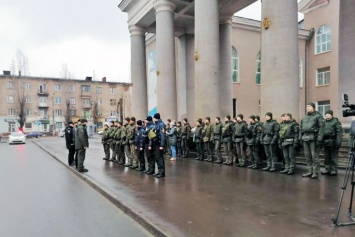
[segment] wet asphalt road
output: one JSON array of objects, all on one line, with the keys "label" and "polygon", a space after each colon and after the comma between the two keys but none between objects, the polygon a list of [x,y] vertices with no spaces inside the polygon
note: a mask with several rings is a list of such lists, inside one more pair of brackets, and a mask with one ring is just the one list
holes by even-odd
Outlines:
[{"label": "wet asphalt road", "polygon": [[26,145],[9,145],[5,143],[0,143],[0,157],[1,161],[0,170],[0,235],[8,237],[72,237],[96,237],[100,236],[107,237],[113,236],[136,237],[151,236],[151,235],[89,186],[74,175],[70,171],[31,142],[29,140]]}]

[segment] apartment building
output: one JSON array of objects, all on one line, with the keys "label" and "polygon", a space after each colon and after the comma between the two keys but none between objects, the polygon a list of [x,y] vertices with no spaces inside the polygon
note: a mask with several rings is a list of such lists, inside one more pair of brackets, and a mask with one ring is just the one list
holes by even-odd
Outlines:
[{"label": "apartment building", "polygon": [[131,104],[130,90],[131,84],[127,83],[107,82],[105,78],[101,81],[93,81],[89,76],[84,80],[37,77],[21,76],[0,75],[0,82],[1,86],[0,91],[0,133],[6,133],[19,130],[20,124],[20,111],[23,111],[23,117],[26,119],[23,127],[24,132],[38,131],[41,132],[50,132],[54,131],[58,132],[65,127],[68,121],[76,121],[80,118],[85,118],[94,124],[98,130],[102,129],[104,124],[116,119],[121,120],[125,115],[130,116]]}]

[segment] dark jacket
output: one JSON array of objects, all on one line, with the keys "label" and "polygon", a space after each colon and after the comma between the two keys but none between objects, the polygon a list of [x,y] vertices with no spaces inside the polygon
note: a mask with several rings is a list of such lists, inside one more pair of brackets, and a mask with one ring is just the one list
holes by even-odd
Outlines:
[{"label": "dark jacket", "polygon": [[280,145],[284,146],[291,145],[297,145],[298,143],[299,130],[299,126],[297,122],[293,119],[289,120],[291,121],[285,121],[281,122],[280,127],[279,135],[279,139]]},{"label": "dark jacket", "polygon": [[342,126],[338,119],[333,117],[333,118],[329,120],[325,120],[324,136],[323,138],[324,146],[335,146],[339,148],[340,148],[342,139]]},{"label": "dark jacket", "polygon": [[222,123],[216,123],[213,127],[213,135],[212,133],[213,140],[221,140],[222,134],[222,127],[223,127]]},{"label": "dark jacket", "polygon": [[267,145],[271,144],[272,145],[276,145],[278,142],[279,133],[280,127],[276,120],[274,120],[270,119],[263,124],[261,135],[261,143]]},{"label": "dark jacket", "polygon": [[75,149],[75,138],[74,131],[73,127],[69,126],[65,128],[65,132],[66,148],[69,149]]},{"label": "dark jacket", "polygon": [[143,148],[144,148],[146,143],[145,129],[142,125],[141,127],[137,127],[136,131],[135,140],[135,144],[138,149]]},{"label": "dark jacket", "polygon": [[84,147],[88,148],[89,147],[88,136],[87,130],[85,125],[79,124],[76,129],[75,140],[75,149],[84,149]]},{"label": "dark jacket", "polygon": [[166,131],[165,124],[163,123],[161,119],[159,119],[155,124],[154,122],[154,126],[152,126],[151,130],[153,130],[156,135],[155,139],[149,140],[149,146],[156,146],[163,147],[165,146],[166,134],[165,135]]},{"label": "dark jacket", "polygon": [[246,133],[247,127],[247,123],[243,120],[240,122],[236,122],[233,128],[233,141],[238,143],[240,142],[244,142],[244,140]]},{"label": "dark jacket", "polygon": [[245,137],[245,141],[248,146],[251,146],[260,141],[261,129],[260,124],[256,122],[252,123],[250,123],[247,127],[245,131],[246,131]]},{"label": "dark jacket", "polygon": [[311,112],[313,113],[307,113],[303,118],[301,121],[300,126],[299,140],[308,141],[314,141],[323,142],[324,130],[324,119],[320,113],[316,111]]},{"label": "dark jacket", "polygon": [[202,125],[200,125],[195,128],[194,141],[195,142],[197,143],[202,142],[203,132],[202,134],[202,129],[203,129]]},{"label": "dark jacket", "polygon": [[177,142],[177,130],[176,126],[173,126],[170,130],[166,132],[166,134],[169,140],[170,145],[172,146],[176,146]]}]

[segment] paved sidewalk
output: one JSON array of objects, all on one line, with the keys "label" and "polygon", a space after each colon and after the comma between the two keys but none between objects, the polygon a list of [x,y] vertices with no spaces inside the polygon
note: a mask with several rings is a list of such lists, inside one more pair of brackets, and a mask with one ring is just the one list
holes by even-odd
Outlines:
[{"label": "paved sidewalk", "polygon": [[[263,237],[324,236],[355,236],[355,226],[342,227],[336,228],[331,227],[331,218],[335,215],[344,176],[342,171],[337,177],[322,176],[317,180],[300,177],[306,167],[299,166],[296,170],[296,174],[291,176],[248,169],[214,164],[207,162],[200,162],[193,159],[179,159],[175,162],[166,161],[166,177],[161,179],[121,166],[112,162],[103,161],[103,150],[98,137],[89,140],[90,144],[87,154],[85,165],[90,171],[84,174],[76,173],[123,210],[156,235],[161,236],[179,236],[183,237],[207,236],[228,237],[232,236],[247,237],[258,236]],[[67,161],[67,152],[63,138],[54,137],[37,139],[33,141],[53,156],[66,165]],[[348,221],[345,210],[349,207],[350,189],[350,183],[346,191],[339,222]]]}]

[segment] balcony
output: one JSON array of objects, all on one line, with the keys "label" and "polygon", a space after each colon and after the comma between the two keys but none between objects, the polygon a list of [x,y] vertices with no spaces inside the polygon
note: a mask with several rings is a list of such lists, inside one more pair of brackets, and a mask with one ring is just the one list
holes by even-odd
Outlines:
[{"label": "balcony", "polygon": [[48,108],[49,107],[47,103],[39,103],[38,106],[40,108]]},{"label": "balcony", "polygon": [[84,104],[82,105],[83,109],[91,109],[91,104]]},{"label": "balcony", "polygon": [[81,97],[91,97],[91,92],[89,91],[81,91]]},{"label": "balcony", "polygon": [[38,95],[41,96],[48,96],[49,94],[47,90],[39,89],[38,91]]}]

